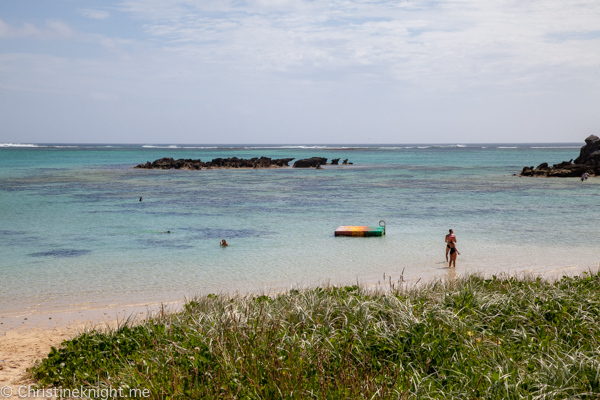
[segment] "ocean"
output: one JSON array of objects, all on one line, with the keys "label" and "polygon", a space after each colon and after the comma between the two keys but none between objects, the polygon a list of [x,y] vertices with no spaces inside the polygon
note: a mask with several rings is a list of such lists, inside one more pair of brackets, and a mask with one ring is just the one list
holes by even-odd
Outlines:
[{"label": "ocean", "polygon": [[[29,145],[0,143],[0,315],[5,315],[179,300],[206,293],[270,293],[296,287],[329,284],[383,284],[383,274],[397,281],[402,273],[407,282],[470,272],[493,274],[522,272],[577,271],[599,267],[600,177],[581,182],[578,178],[522,178],[515,176],[523,167],[575,159],[583,143],[551,144],[385,145],[301,145],[295,146],[257,145]],[[135,165],[164,157],[210,160],[219,157],[307,158],[313,156],[348,159],[353,165],[325,166],[322,170],[285,168],[277,169],[148,170],[132,169]],[[339,225],[377,225],[381,219],[386,222],[386,236],[369,238],[333,237]],[[444,262],[445,236],[450,228],[456,233],[459,252],[456,271],[450,271]],[[231,245],[223,249],[218,244],[224,238]]]}]

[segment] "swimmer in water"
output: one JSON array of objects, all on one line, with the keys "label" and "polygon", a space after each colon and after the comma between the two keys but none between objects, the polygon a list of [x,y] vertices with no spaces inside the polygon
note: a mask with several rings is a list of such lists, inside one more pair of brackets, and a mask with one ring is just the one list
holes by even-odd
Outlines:
[{"label": "swimmer in water", "polygon": [[221,243],[220,241],[220,246],[224,247],[228,246],[228,244],[225,239],[222,239]]},{"label": "swimmer in water", "polygon": [[139,200],[141,203],[143,201],[143,197],[140,197]]}]

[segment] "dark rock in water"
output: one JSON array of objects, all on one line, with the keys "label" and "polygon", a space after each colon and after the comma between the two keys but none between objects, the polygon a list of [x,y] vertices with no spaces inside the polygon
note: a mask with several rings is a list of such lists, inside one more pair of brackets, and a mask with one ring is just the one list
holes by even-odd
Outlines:
[{"label": "dark rock in water", "polygon": [[273,160],[273,164],[274,163],[278,166],[282,167],[287,166],[289,166],[288,163],[295,159],[293,158],[287,158],[283,159],[277,159]]},{"label": "dark rock in water", "polygon": [[594,135],[590,135],[589,137],[585,139],[586,145],[581,148],[579,157],[573,162],[576,164],[592,164],[596,165],[600,163],[600,138]]},{"label": "dark rock in water", "polygon": [[590,175],[595,174],[592,168],[588,168],[587,166],[579,164],[569,164],[568,166],[560,167],[554,167],[548,171],[547,176],[550,177],[578,177],[582,176],[587,171]]},{"label": "dark rock in water", "polygon": [[344,159],[342,163],[343,165],[347,165],[348,163],[348,159]]},{"label": "dark rock in water", "polygon": [[568,167],[572,165],[573,165],[571,161],[564,161],[558,164],[555,164],[554,163],[553,168],[561,168]]},{"label": "dark rock in water", "polygon": [[314,157],[307,159],[303,159],[296,161],[293,165],[294,168],[316,168],[316,167],[321,165],[325,165],[327,160],[326,158],[318,157]]},{"label": "dark rock in water", "polygon": [[203,168],[211,169],[216,168],[266,168],[287,167],[289,162],[295,158],[273,159],[266,157],[247,159],[242,159],[235,157],[226,159],[222,158],[216,158],[209,162],[203,162],[199,159],[195,160],[191,159],[181,159],[175,160],[172,158],[162,158],[150,163],[140,164],[133,168],[148,169],[178,169],[199,170]]},{"label": "dark rock in water", "polygon": [[[289,167],[289,163],[295,158],[272,159],[265,157],[246,159],[234,157],[230,158],[216,158],[208,162],[203,162],[199,159],[182,159],[164,158],[158,159],[151,163],[149,161],[144,164],[140,164],[134,167],[140,169],[181,169],[194,170],[220,168],[250,168],[254,169],[263,168]],[[327,163],[327,158],[319,157],[313,157],[306,159],[302,159],[295,162],[293,168],[316,168]],[[332,165],[338,165],[340,159],[332,159]],[[342,164],[351,164],[346,158]]]},{"label": "dark rock in water", "polygon": [[524,167],[521,173],[520,172],[520,176],[533,176],[533,167]]},{"label": "dark rock in water", "polygon": [[586,173],[592,176],[600,176],[600,138],[594,135],[591,135],[585,139],[586,144],[581,148],[579,157],[573,161],[573,159],[556,164],[551,167],[546,163],[540,164],[537,168],[529,167],[524,167],[519,176],[554,177],[579,177]]}]

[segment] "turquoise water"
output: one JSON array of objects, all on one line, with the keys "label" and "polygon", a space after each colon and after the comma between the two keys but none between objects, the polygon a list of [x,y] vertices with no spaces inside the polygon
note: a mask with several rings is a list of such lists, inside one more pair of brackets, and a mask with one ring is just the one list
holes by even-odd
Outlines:
[{"label": "turquoise water", "polygon": [[[405,280],[446,275],[443,236],[453,227],[458,239],[457,272],[480,271],[487,273],[596,268],[599,262],[600,180],[518,178],[512,175],[522,168],[543,162],[556,163],[577,157],[580,144],[557,144],[438,146],[427,145],[354,147],[332,146],[157,146],[89,145],[21,147],[0,144],[0,228],[2,285],[0,291],[0,314],[55,308],[72,308],[173,300],[200,293],[266,291],[324,283],[378,283],[384,273],[396,280],[404,269]],[[349,158],[353,166],[327,166],[323,170],[303,169],[167,171],[132,169],[135,165],[162,157],[210,159],[230,157],[305,157]],[[381,218],[387,222],[387,235],[382,238],[334,238],[333,232],[339,225],[376,225]],[[231,244],[227,249],[217,245],[223,237]]]}]

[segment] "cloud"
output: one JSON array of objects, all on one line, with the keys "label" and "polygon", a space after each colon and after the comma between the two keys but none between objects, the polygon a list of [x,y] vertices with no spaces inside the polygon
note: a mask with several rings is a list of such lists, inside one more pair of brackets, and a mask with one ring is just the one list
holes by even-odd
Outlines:
[{"label": "cloud", "polygon": [[[587,68],[600,64],[597,16],[600,12],[600,3],[594,0],[577,0],[573,2],[551,0],[523,2],[459,0],[449,2],[417,1],[412,2],[340,0],[318,2],[303,0],[250,0],[243,2],[228,0],[197,1],[189,0],[125,0],[122,8],[145,22],[145,30],[165,48],[183,57],[203,63],[216,63],[234,69],[268,71],[305,77],[309,74],[321,76],[332,72],[339,77],[357,74],[448,88],[464,85],[516,83],[523,80],[534,79],[541,70],[548,71],[556,67]],[[579,32],[566,40],[549,40],[562,32]]]},{"label": "cloud", "polygon": [[8,38],[23,37],[39,35],[40,30],[33,25],[28,23],[23,24],[21,27],[15,27],[6,23],[0,19],[0,38]]},{"label": "cloud", "polygon": [[45,23],[49,29],[51,34],[50,36],[58,37],[63,38],[70,38],[74,36],[74,32],[70,26],[63,22],[58,20],[49,20]]},{"label": "cloud", "polygon": [[46,20],[46,28],[38,27],[29,23],[25,23],[20,27],[13,26],[4,22],[0,18],[0,38],[13,38],[32,37],[40,39],[65,39],[73,37],[74,33],[70,26],[59,20]]},{"label": "cloud", "polygon": [[104,20],[109,18],[110,17],[110,13],[108,11],[91,9],[78,9],[77,12],[81,15],[87,18],[100,20]]}]

